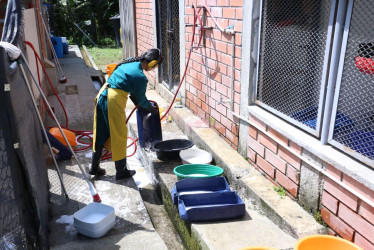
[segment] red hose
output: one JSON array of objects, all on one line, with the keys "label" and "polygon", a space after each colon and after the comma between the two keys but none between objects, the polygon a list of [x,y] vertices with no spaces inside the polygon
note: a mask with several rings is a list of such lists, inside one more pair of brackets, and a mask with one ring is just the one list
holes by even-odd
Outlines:
[{"label": "red hose", "polygon": [[[36,60],[39,84],[41,87],[41,81],[40,79],[38,61],[42,67],[43,71],[47,78],[48,82],[50,86],[58,100],[63,110],[65,117],[65,126],[63,128],[73,132],[77,135],[77,141],[82,144],[86,145],[88,146],[73,150],[76,151],[82,151],[92,147],[92,137],[93,131],[76,130],[68,128],[68,118],[66,110],[55,89],[51,82],[49,77],[41,60],[34,47],[29,41],[25,41],[25,44],[29,46],[33,50]],[[194,18],[193,31],[188,58],[183,75],[170,105],[167,110],[164,114],[160,119],[164,119],[170,110],[174,102],[182,84],[186,74],[190,60],[193,48],[199,48],[202,40],[204,28],[202,24],[202,21],[199,15],[201,9],[197,12],[195,5],[191,5],[194,11]],[[200,38],[196,47],[194,45],[196,22],[198,18],[200,25]],[[133,141],[127,148],[131,147],[134,143],[134,152],[130,155],[126,157],[131,157],[136,153],[137,147],[136,142],[139,140],[131,137],[127,137]],[[103,160],[111,158],[111,153],[108,151],[103,154],[102,159]],[[134,112],[139,106],[137,105],[130,113],[125,123],[127,123]],[[49,115],[53,120],[53,116],[49,113],[54,111],[49,110],[45,102],[43,101],[45,107]],[[88,143],[80,140],[85,137],[91,141]],[[152,102],[157,105],[156,101],[149,101]]]}]

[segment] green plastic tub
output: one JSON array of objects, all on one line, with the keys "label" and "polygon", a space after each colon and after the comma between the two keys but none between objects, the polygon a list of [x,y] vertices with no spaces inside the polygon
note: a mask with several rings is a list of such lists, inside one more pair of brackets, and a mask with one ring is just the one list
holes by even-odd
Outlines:
[{"label": "green plastic tub", "polygon": [[224,170],[221,168],[217,166],[205,164],[184,164],[186,165],[181,165],[174,168],[173,172],[177,175],[179,181],[180,180],[188,178],[203,178],[219,176],[223,174]]}]

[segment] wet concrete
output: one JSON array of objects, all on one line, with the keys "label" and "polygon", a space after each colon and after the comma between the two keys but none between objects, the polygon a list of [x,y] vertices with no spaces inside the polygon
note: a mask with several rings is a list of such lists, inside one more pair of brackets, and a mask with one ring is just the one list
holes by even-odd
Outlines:
[{"label": "wet concrete", "polygon": [[[139,168],[137,174],[132,178],[116,181],[114,163],[108,159],[100,164],[108,172],[105,176],[97,178],[86,174],[90,166],[92,150],[88,150],[76,152],[76,156],[80,163],[86,175],[95,186],[103,203],[114,207],[116,216],[115,225],[106,235],[98,239],[92,239],[76,232],[73,221],[73,214],[77,211],[93,201],[91,193],[76,160],[58,162],[58,167],[62,175],[63,182],[70,200],[65,199],[55,166],[47,155],[49,181],[50,185],[50,202],[51,206],[50,223],[50,241],[51,249],[145,249],[151,246],[155,249],[167,249],[166,245],[154,227],[138,189],[138,185],[148,185],[149,181],[141,177],[144,172],[139,164],[133,168]],[[90,76],[97,76],[102,74],[85,65],[77,46],[70,46],[70,54],[60,60],[65,76],[69,79],[66,84],[58,84],[58,90],[61,100],[64,104],[69,118],[69,128],[80,130],[92,130],[94,103],[94,98],[97,92]],[[65,119],[62,111],[55,96],[50,96],[49,99],[61,124],[65,126]],[[46,126],[53,126],[54,122],[50,118],[46,118]],[[132,168],[130,160],[129,162],[130,168]],[[86,145],[77,145],[81,147]]]}]

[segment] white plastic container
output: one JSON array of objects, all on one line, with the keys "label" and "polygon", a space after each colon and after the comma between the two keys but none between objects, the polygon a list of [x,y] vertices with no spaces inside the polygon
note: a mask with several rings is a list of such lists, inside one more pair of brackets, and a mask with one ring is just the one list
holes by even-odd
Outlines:
[{"label": "white plastic container", "polygon": [[110,229],[114,227],[115,223],[115,215],[114,208],[110,206],[104,204],[98,203],[91,203],[86,206],[78,211],[74,213],[74,225],[77,231],[82,234],[92,238],[99,238],[106,234]]},{"label": "white plastic container", "polygon": [[179,155],[182,160],[183,164],[210,164],[212,161],[212,155],[208,152],[207,151],[195,148],[192,148],[188,149],[180,151]]}]

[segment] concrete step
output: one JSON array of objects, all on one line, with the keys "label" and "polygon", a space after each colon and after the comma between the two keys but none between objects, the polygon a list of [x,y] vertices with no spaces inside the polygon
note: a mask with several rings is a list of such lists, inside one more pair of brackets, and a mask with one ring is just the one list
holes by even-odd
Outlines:
[{"label": "concrete step", "polygon": [[[252,204],[252,198],[246,196],[241,193],[241,197],[245,200],[247,213],[245,217],[240,219],[200,223],[189,223],[180,219],[177,207],[172,204],[170,192],[178,178],[173,174],[173,168],[183,163],[179,160],[169,161],[162,161],[158,160],[154,152],[149,152],[138,147],[138,153],[153,183],[161,192],[164,205],[175,227],[179,233],[187,249],[239,249],[248,246],[252,246],[256,245],[272,247],[279,249],[292,249],[296,242],[296,239],[274,223]],[[188,138],[178,127],[175,122],[169,123],[162,122],[164,140],[180,138]],[[149,98],[156,101],[161,106],[166,105],[165,101],[152,90],[148,94]],[[137,131],[136,118],[134,115],[129,122],[129,128],[134,137],[137,137]],[[229,182],[233,190],[241,191],[235,188],[238,187],[229,178]],[[208,144],[214,144],[221,141],[209,141]],[[229,157],[226,151],[222,157]],[[217,146],[222,146],[220,142]],[[247,169],[246,173],[250,172]]]}]

